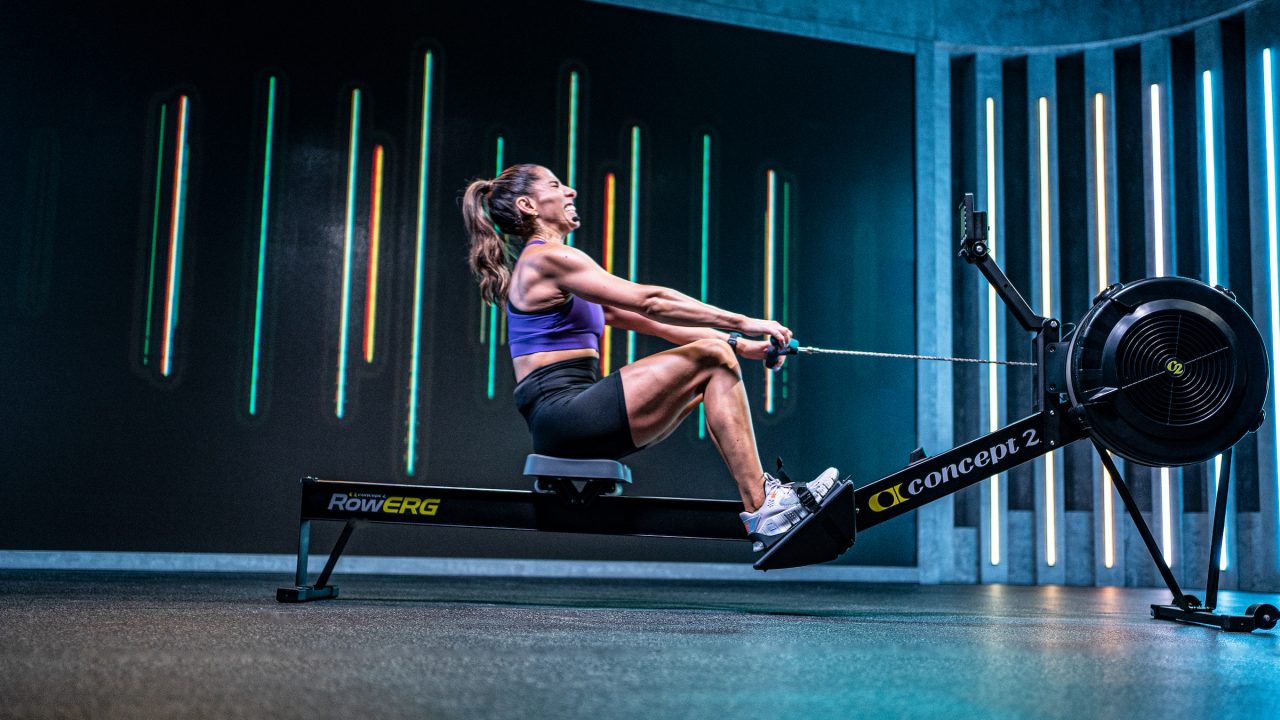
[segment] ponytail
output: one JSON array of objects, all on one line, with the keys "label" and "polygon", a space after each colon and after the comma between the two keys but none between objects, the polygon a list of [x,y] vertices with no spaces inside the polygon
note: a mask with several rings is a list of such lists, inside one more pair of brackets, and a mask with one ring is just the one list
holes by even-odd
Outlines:
[{"label": "ponytail", "polygon": [[488,199],[495,183],[491,180],[476,180],[469,184],[465,191],[462,203],[462,210],[465,228],[470,240],[468,263],[480,286],[481,296],[485,302],[496,305],[504,305],[511,280],[511,269],[515,255],[503,236],[499,234],[490,215]]}]

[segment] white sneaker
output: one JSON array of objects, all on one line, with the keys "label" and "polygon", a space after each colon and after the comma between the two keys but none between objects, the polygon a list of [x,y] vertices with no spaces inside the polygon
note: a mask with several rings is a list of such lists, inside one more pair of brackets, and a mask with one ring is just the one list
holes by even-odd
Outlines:
[{"label": "white sneaker", "polygon": [[791,484],[784,484],[765,472],[764,492],[766,500],[757,511],[751,513],[741,512],[740,516],[749,537],[753,542],[753,551],[760,552],[776,543],[787,532],[809,515],[809,511],[805,509]]},{"label": "white sneaker", "polygon": [[834,487],[839,477],[839,473],[836,468],[832,467],[823,472],[813,480],[803,485],[811,494],[816,502],[821,503],[824,498],[829,494]]}]

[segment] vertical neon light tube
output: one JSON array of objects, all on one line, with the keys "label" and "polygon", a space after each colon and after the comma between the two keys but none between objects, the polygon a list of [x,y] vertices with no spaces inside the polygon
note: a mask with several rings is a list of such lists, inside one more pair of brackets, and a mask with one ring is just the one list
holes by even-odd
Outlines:
[{"label": "vertical neon light tube", "polygon": [[1164,276],[1164,254],[1163,189],[1160,118],[1160,93],[1158,84],[1151,84],[1150,89],[1151,111],[1153,201],[1153,221],[1155,272],[1158,277]]},{"label": "vertical neon light tube", "polygon": [[149,364],[149,351],[152,320],[152,310],[154,299],[154,287],[161,194],[162,189],[163,157],[167,104],[162,104],[160,116],[156,160],[156,178],[153,207],[153,224],[151,238],[150,254],[142,356],[141,360],[144,367]]},{"label": "vertical neon light tube", "polygon": [[[1041,281],[1043,314],[1047,317],[1052,317],[1051,248],[1051,235],[1048,128],[1048,106],[1046,97],[1040,97],[1038,102],[1039,132],[1040,215],[1041,233]],[[1051,567],[1056,565],[1056,502],[1055,452],[1050,452],[1045,459],[1046,562]]]},{"label": "vertical neon light tube", "polygon": [[[1109,286],[1108,267],[1107,206],[1105,132],[1105,99],[1103,93],[1095,93],[1094,100],[1095,176],[1097,232],[1097,246],[1096,250],[1098,267],[1097,291],[1100,292]],[[1112,505],[1112,479],[1104,466],[1101,470],[1103,482],[1102,492],[1104,563],[1106,568],[1111,569],[1115,565],[1114,540],[1114,525]]]},{"label": "vertical neon light tube", "polygon": [[[782,265],[782,313],[781,320],[783,325],[789,327],[789,292],[790,258],[790,195],[791,183],[783,181],[782,243],[783,260]],[[785,364],[781,373],[782,385],[782,396],[785,401],[788,396],[788,388],[789,372]]]},{"label": "vertical neon light tube", "polygon": [[432,96],[433,54],[427,51],[424,58],[424,77],[423,84],[417,207],[417,219],[415,239],[413,314],[411,336],[409,388],[409,408],[406,432],[406,471],[408,475],[415,475],[417,463],[417,433],[419,402],[421,336],[425,245],[425,232],[427,217],[427,205],[430,125]]},{"label": "vertical neon light tube", "polygon": [[[1164,208],[1162,158],[1160,93],[1158,84],[1152,84],[1150,88],[1151,111],[1153,201],[1153,225],[1155,266],[1156,276],[1161,277],[1165,276],[1164,235]],[[1171,491],[1170,473],[1168,468],[1160,468],[1161,484],[1162,551],[1167,564],[1172,566]]]},{"label": "vertical neon light tube", "polygon": [[187,136],[189,109],[189,98],[183,94],[179,101],[173,185],[168,276],[162,344],[161,372],[166,378],[171,374],[173,338],[178,318],[181,277],[181,261],[185,207],[185,197],[188,156],[188,141]]},{"label": "vertical neon light tube", "polygon": [[[495,398],[496,373],[497,319],[498,308],[496,304],[483,304],[483,311],[487,313],[488,319],[487,325],[488,329],[487,343],[488,347],[487,360],[488,364],[487,375],[487,390],[486,395],[487,399]],[[496,148],[495,177],[501,174],[504,160],[504,139],[501,135],[497,137]]]},{"label": "vertical neon light tube", "polygon": [[268,101],[260,209],[254,324],[249,406],[249,415],[256,415],[257,406],[263,312],[265,267],[268,230],[270,186],[273,146],[273,134],[275,109],[276,79],[273,75],[268,82]]},{"label": "vertical neon light tube", "polygon": [[375,145],[373,157],[370,223],[370,241],[367,278],[364,348],[364,356],[366,363],[373,363],[376,333],[378,274],[380,259],[380,243],[384,149],[382,145]]},{"label": "vertical neon light tube", "polygon": [[[709,242],[709,188],[711,139],[708,134],[704,134],[702,140],[701,208],[700,217],[700,292],[699,299],[704,303],[708,302]],[[698,439],[705,439],[707,430],[706,426],[705,405],[700,403],[698,409]]]},{"label": "vertical neon light tube", "polygon": [[[629,212],[629,264],[628,279],[632,282],[636,282],[638,231],[638,226],[641,136],[639,127],[633,127],[631,135],[630,201]],[[635,358],[635,332],[628,330],[627,335],[627,364],[633,362]]]},{"label": "vertical neon light tube", "polygon": [[[1202,73],[1205,149],[1206,208],[1208,268],[1208,281],[1211,286],[1217,286],[1219,282],[1218,232],[1214,114],[1214,108],[1211,72],[1207,70]],[[1219,561],[1220,570],[1226,570],[1228,566],[1227,542],[1226,537],[1227,529],[1224,524],[1223,537]],[[1221,475],[1221,454],[1214,459],[1214,496],[1215,498]]]},{"label": "vertical neon light tube", "polygon": [[1217,285],[1219,273],[1218,264],[1218,249],[1215,148],[1212,81],[1211,72],[1206,70],[1203,74],[1205,151],[1206,201],[1207,215],[1208,267],[1209,285]]},{"label": "vertical neon light tube", "polygon": [[[774,296],[775,274],[774,263],[775,249],[776,171],[767,170],[767,180],[764,243],[764,319],[772,321],[774,312]],[[774,413],[774,372],[766,368],[764,372],[765,388],[765,413]]]},{"label": "vertical neon light tube", "polygon": [[[1273,69],[1272,48],[1266,48],[1263,53],[1264,116],[1267,192],[1267,234],[1269,253],[1270,323],[1273,357],[1280,344],[1280,262],[1277,235],[1277,205]],[[1273,384],[1273,427],[1275,434],[1276,467],[1280,469],[1280,393]],[[1280,499],[1280,473],[1277,473],[1277,495]],[[1280,516],[1280,503],[1276,510]]]},{"label": "vertical neon light tube", "polygon": [[[613,275],[614,267],[615,221],[616,195],[616,178],[614,173],[608,173],[606,177],[605,198],[603,253],[605,271]],[[601,352],[601,368],[602,376],[610,374],[612,353],[612,336],[613,330],[611,326],[606,325],[603,332]]]},{"label": "vertical neon light tube", "polygon": [[[567,183],[572,187],[576,187],[577,181],[576,169],[577,165],[578,125],[579,101],[579,75],[577,71],[570,71],[570,94],[568,140],[568,156]],[[574,233],[570,232],[565,240],[569,246],[574,246]]]},{"label": "vertical neon light tube", "polygon": [[352,91],[348,162],[348,167],[341,289],[341,295],[337,385],[335,403],[336,418],[343,419],[345,412],[348,343],[352,252],[355,214],[360,104],[360,90],[356,89]]},{"label": "vertical neon light tube", "polygon": [[[997,226],[995,112],[994,98],[988,97],[985,104],[986,114],[986,168],[988,216],[988,248],[991,256],[996,257]],[[1001,561],[1000,490],[1000,475],[996,474],[990,480],[989,504],[991,543],[990,565],[999,565]],[[994,286],[987,288],[987,299],[988,359],[997,359],[998,350],[997,309],[997,298]],[[989,431],[993,432],[999,429],[999,391],[997,366],[993,364],[988,366]]]}]

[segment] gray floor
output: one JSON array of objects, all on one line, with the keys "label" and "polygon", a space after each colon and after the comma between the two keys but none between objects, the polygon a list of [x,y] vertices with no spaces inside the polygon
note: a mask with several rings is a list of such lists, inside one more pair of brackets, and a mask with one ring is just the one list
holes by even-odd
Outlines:
[{"label": "gray floor", "polygon": [[[272,594],[287,579],[270,575],[0,572],[0,717],[439,718],[836,718],[863,717],[1280,718],[1280,630],[1241,635],[1150,620],[1147,605],[1168,600],[1163,591],[1001,586],[884,586],[824,584],[338,577],[342,599],[307,605],[278,605]],[[1277,598],[1227,592],[1222,603],[1229,610]]]}]

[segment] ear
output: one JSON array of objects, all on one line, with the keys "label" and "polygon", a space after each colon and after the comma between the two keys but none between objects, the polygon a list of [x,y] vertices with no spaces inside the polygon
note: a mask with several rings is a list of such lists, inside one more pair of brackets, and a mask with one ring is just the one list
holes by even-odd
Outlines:
[{"label": "ear", "polygon": [[529,215],[537,215],[537,209],[531,198],[527,196],[519,196],[515,202],[517,209]]}]

